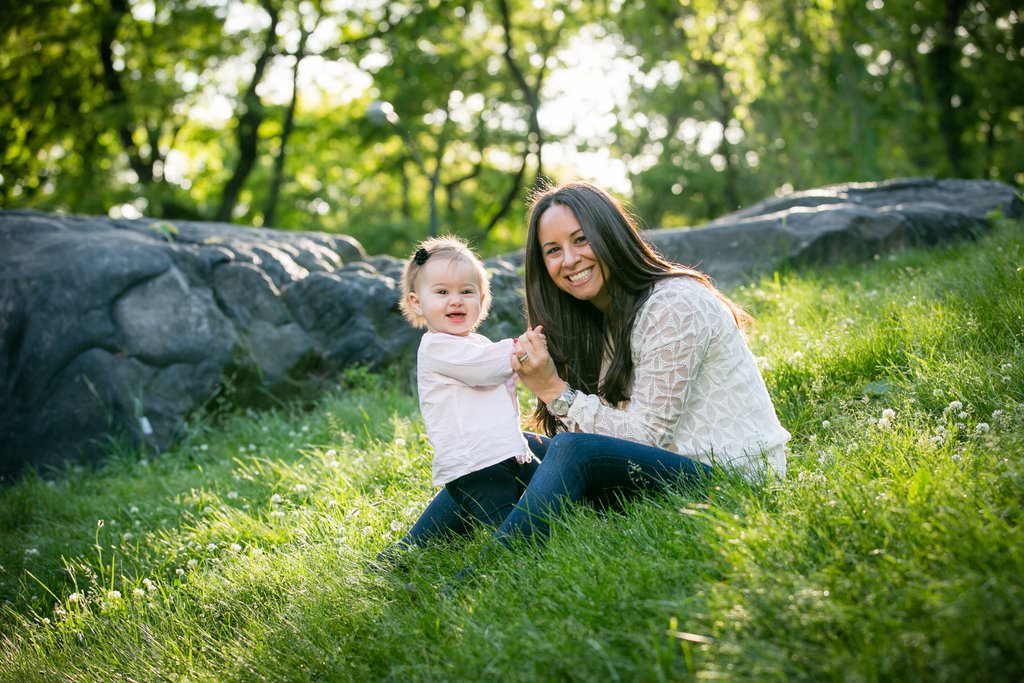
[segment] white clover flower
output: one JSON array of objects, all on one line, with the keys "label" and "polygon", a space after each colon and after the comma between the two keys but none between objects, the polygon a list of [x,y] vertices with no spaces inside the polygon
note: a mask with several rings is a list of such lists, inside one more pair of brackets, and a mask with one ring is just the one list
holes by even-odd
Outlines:
[{"label": "white clover flower", "polygon": [[326,455],[329,457],[333,457],[337,456],[337,452],[336,449],[330,449],[326,451]]},{"label": "white clover flower", "polygon": [[993,420],[997,420],[999,419],[1004,415],[1004,411],[1000,409],[995,409],[992,414],[992,418]]},{"label": "white clover flower", "polygon": [[144,578],[142,582],[145,588],[150,591],[155,591],[157,587],[155,582],[148,578]]},{"label": "white clover flower", "polygon": [[49,618],[43,617],[42,620],[41,620],[44,625],[48,625],[52,622],[51,621]]},{"label": "white clover flower", "polygon": [[1008,363],[1003,363],[1000,367],[1000,371],[1004,373],[1011,371],[1013,368],[1012,364]]},{"label": "white clover flower", "polygon": [[185,574],[185,570],[181,568],[177,568],[176,571],[176,575],[178,576],[182,576]]},{"label": "white clover flower", "polygon": [[799,360],[803,358],[803,353],[800,351],[794,351],[791,357],[794,360]]},{"label": "white clover flower", "polygon": [[54,613],[59,617],[64,617],[68,614],[67,613],[63,608],[58,605],[54,609]]},{"label": "white clover flower", "polygon": [[114,590],[109,590],[107,593],[107,598],[110,600],[117,600],[121,599],[122,595],[121,595],[120,591]]},{"label": "white clover flower", "polygon": [[281,503],[284,499],[279,495],[280,494],[274,493],[270,499],[270,503],[273,504],[277,504]]},{"label": "white clover flower", "polygon": [[396,446],[401,448],[406,446],[406,440],[403,438],[395,438],[394,442]]},{"label": "white clover flower", "polygon": [[951,412],[954,411],[960,411],[963,407],[962,401],[955,400],[950,402],[948,406],[947,410]]},{"label": "white clover flower", "polygon": [[966,424],[962,422],[957,422],[955,425],[956,428],[961,430],[966,429]]},{"label": "white clover flower", "polygon": [[139,513],[139,509],[136,505],[132,505],[129,509],[130,514],[135,514]]},{"label": "white clover flower", "polygon": [[255,444],[251,443],[249,444],[248,445],[248,449],[249,451],[253,451],[257,450],[257,446]]},{"label": "white clover flower", "polygon": [[304,425],[301,427],[301,431],[304,432],[308,432],[309,430],[309,429],[308,425]]},{"label": "white clover flower", "polygon": [[123,542],[129,542],[134,538],[134,534],[130,532],[127,532],[122,535]]},{"label": "white clover flower", "polygon": [[373,530],[372,526],[368,525],[363,527],[361,531],[364,536],[370,535],[373,531]]},{"label": "white clover flower", "polygon": [[279,510],[275,510],[270,513],[270,517],[276,519],[283,518],[285,513],[283,511]]},{"label": "white clover flower", "polygon": [[976,433],[981,434],[989,432],[990,428],[990,424],[983,422],[977,424],[975,429]]},{"label": "white clover flower", "polygon": [[809,442],[813,443],[817,441],[819,435],[815,434],[811,434],[808,438]]},{"label": "white clover flower", "polygon": [[240,445],[238,448],[238,452],[241,453],[245,453],[246,451],[246,449],[244,445]]},{"label": "white clover flower", "polygon": [[398,520],[393,520],[390,524],[391,530],[395,531],[399,531],[405,526],[402,522]]},{"label": "white clover flower", "polygon": [[80,593],[74,592],[69,594],[67,599],[71,603],[79,603],[83,597]]},{"label": "white clover flower", "polygon": [[882,418],[891,420],[895,418],[896,414],[894,409],[887,408],[882,411]]},{"label": "white clover flower", "polygon": [[134,589],[133,590],[133,596],[136,597],[141,597],[145,596],[146,592],[144,589],[140,588],[136,588]]},{"label": "white clover flower", "polygon": [[968,413],[964,411],[962,411],[958,413],[957,417],[960,419],[965,419],[968,417]]},{"label": "white clover flower", "polygon": [[242,549],[241,545],[237,543],[232,543],[229,547],[231,551],[237,553],[241,551]]},{"label": "white clover flower", "polygon": [[189,569],[193,569],[198,565],[198,561],[194,558],[188,560],[186,564]]},{"label": "white clover flower", "polygon": [[238,492],[234,491],[232,491],[227,493],[226,497],[230,500],[234,500],[238,498],[239,496]]},{"label": "white clover flower", "polygon": [[217,550],[218,547],[216,543],[212,543],[207,544],[206,549],[209,551],[213,551]]},{"label": "white clover flower", "polygon": [[823,420],[821,424],[822,428],[828,429],[827,428],[831,427],[831,422],[828,420]]},{"label": "white clover flower", "polygon": [[308,488],[306,484],[298,483],[293,488],[294,492],[298,494],[303,494],[307,492]]},{"label": "white clover flower", "polygon": [[891,421],[886,417],[882,417],[877,421],[876,425],[879,429],[884,430],[888,430],[891,426]]},{"label": "white clover flower", "polygon": [[200,444],[198,448],[202,451],[207,451],[209,447],[208,445],[204,443],[205,444]]},{"label": "white clover flower", "polygon": [[36,548],[26,548],[24,551],[24,555],[27,556],[35,556],[39,555],[39,550]]},{"label": "white clover flower", "polygon": [[261,556],[263,553],[262,549],[257,547],[251,548],[249,553],[251,557],[255,558]]}]

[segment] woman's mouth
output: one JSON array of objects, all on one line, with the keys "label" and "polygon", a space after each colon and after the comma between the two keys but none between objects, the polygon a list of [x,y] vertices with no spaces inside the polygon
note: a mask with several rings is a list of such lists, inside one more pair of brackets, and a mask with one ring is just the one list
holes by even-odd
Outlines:
[{"label": "woman's mouth", "polygon": [[586,280],[590,277],[592,273],[593,267],[591,267],[574,274],[567,277],[570,283],[574,284],[578,284]]}]

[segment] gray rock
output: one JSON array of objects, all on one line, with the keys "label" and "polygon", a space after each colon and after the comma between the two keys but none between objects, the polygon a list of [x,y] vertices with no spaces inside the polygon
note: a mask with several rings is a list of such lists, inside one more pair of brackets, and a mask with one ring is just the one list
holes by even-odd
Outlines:
[{"label": "gray rock", "polygon": [[[378,369],[398,363],[412,364],[420,333],[405,323],[397,307],[402,260],[387,256],[367,257],[358,242],[345,236],[246,228],[229,224],[132,220],[0,210],[0,476],[10,476],[27,463],[41,467],[102,457],[113,440],[160,451],[177,439],[188,415],[219,397],[241,405],[258,405],[267,398],[310,397],[336,381],[339,372],[356,364]],[[646,232],[652,243],[670,259],[702,268],[727,287],[782,268],[861,260],[909,244],[933,244],[985,230],[990,212],[1024,216],[1019,198],[1011,186],[985,181],[912,179],[881,183],[829,187],[768,200],[695,229],[669,229]],[[481,332],[495,339],[519,335],[523,325],[521,252],[487,260],[495,301]]]},{"label": "gray rock", "polygon": [[648,231],[645,236],[668,258],[708,272],[719,286],[731,287],[787,267],[853,263],[906,246],[935,244],[952,239],[975,236],[988,227],[991,212],[1013,217],[1024,216],[1024,206],[1014,187],[994,181],[916,178],[883,182],[837,185],[766,200],[695,229],[682,228]]}]

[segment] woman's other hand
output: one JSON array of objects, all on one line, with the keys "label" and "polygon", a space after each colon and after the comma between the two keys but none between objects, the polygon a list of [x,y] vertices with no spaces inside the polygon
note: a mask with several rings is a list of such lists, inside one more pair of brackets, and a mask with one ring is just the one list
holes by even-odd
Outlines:
[{"label": "woman's other hand", "polygon": [[554,363],[549,354],[542,326],[538,326],[532,330],[528,330],[517,339],[511,360],[512,368],[528,388],[545,403],[552,401],[569,385],[558,376]]}]

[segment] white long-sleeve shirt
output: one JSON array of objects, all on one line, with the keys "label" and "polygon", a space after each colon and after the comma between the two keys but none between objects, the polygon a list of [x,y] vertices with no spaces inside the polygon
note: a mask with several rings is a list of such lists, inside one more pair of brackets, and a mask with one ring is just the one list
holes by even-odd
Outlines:
[{"label": "white long-sleeve shirt", "polygon": [[528,454],[528,447],[520,427],[520,412],[510,360],[513,349],[512,338],[494,342],[474,332],[464,337],[427,331],[422,337],[417,354],[417,376],[420,408],[429,441],[433,447],[432,478],[434,485],[440,486],[461,476],[513,457]]},{"label": "white long-sleeve shirt", "polygon": [[630,400],[612,407],[595,395],[577,394],[564,421],[567,429],[618,437],[668,450],[712,464],[734,466],[753,476],[765,464],[781,478],[786,470],[784,446],[791,435],[781,426],[753,356],[727,308],[706,286],[686,276],[660,280],[636,317],[631,337],[634,372]]}]

